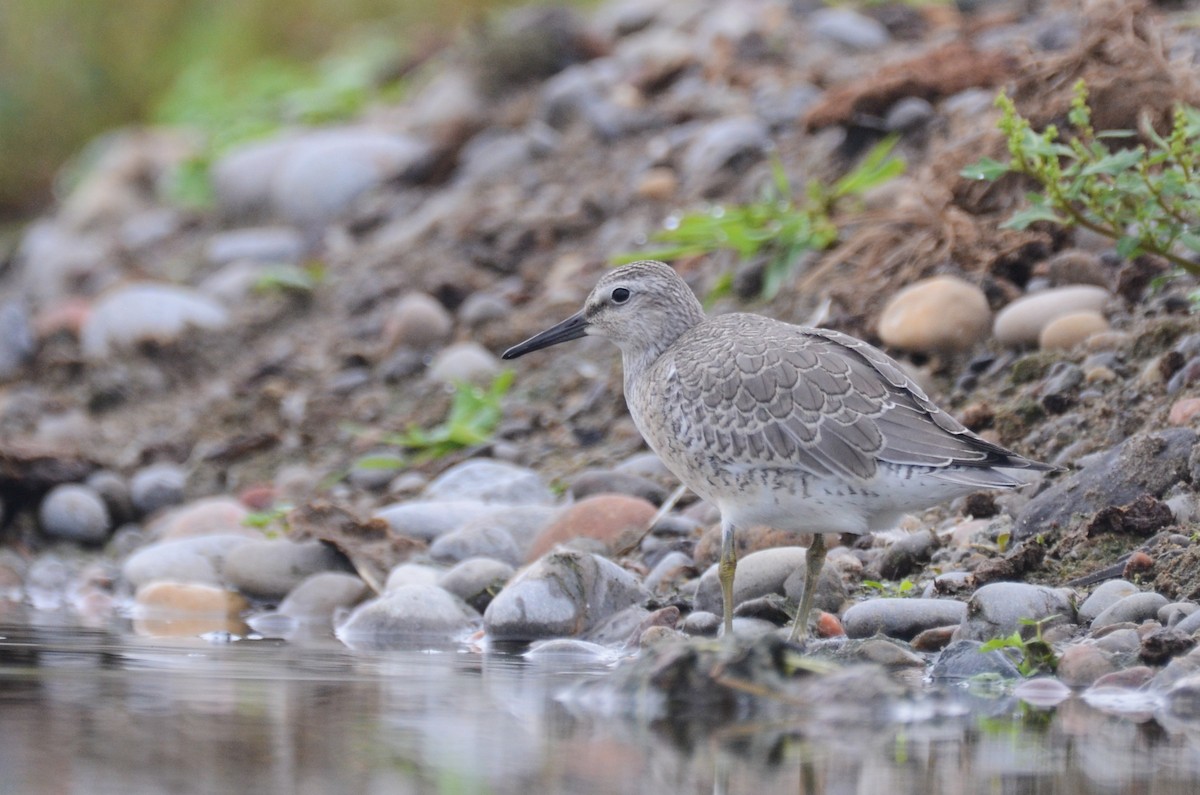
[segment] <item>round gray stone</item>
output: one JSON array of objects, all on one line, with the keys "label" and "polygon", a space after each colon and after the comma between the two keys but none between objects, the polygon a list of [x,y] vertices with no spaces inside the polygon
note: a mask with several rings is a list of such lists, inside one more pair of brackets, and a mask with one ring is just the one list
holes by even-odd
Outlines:
[{"label": "round gray stone", "polygon": [[972,640],[959,640],[953,642],[940,653],[930,671],[930,676],[936,680],[946,679],[953,680],[969,679],[982,674],[990,674],[1012,679],[1020,679],[1021,675],[1015,663],[1000,650],[995,650],[985,653],[980,651],[983,642]]},{"label": "round gray stone", "polygon": [[304,242],[302,236],[295,230],[289,227],[251,227],[220,232],[210,237],[205,247],[205,257],[211,264],[222,265],[237,261],[246,261],[275,264],[294,264],[299,262],[304,253]]},{"label": "round gray stone", "polygon": [[1044,534],[1048,536],[1071,525],[1075,514],[1090,515],[1105,507],[1125,505],[1146,494],[1160,496],[1176,484],[1189,479],[1189,456],[1197,441],[1197,433],[1189,428],[1170,428],[1165,430],[1137,435],[1110,449],[1092,456],[1081,471],[1071,473],[1029,501],[1019,512],[1014,537],[1021,540]]},{"label": "round gray stone", "polygon": [[816,37],[830,41],[855,50],[874,50],[885,46],[890,40],[890,35],[883,24],[850,8],[839,7],[821,9],[811,14],[808,23],[808,30]]},{"label": "round gray stone", "polygon": [[[650,611],[640,604],[634,604],[616,612],[596,626],[588,630],[584,636],[587,640],[610,647],[619,647],[636,640],[646,628],[651,615]],[[675,618],[679,616],[675,608]]]},{"label": "round gray stone", "polygon": [[449,384],[464,382],[476,384],[486,383],[501,372],[503,367],[499,358],[476,342],[469,340],[450,344],[437,353],[429,364],[428,377],[433,380]]},{"label": "round gray stone", "polygon": [[[733,598],[735,607],[748,600],[772,594],[782,594],[795,601],[802,595],[805,576],[806,549],[802,547],[778,547],[755,552],[738,561],[734,583]],[[845,599],[845,588],[835,570],[826,561],[814,599],[814,606],[826,612],[837,612]],[[718,573],[718,564],[713,564],[700,578],[695,601],[695,609],[723,615],[723,602]]]},{"label": "round gray stone", "polygon": [[478,183],[505,178],[525,167],[534,158],[535,146],[529,135],[521,132],[485,132],[473,138],[460,152],[457,179],[464,183]]},{"label": "round gray stone", "polygon": [[87,316],[80,333],[83,353],[89,359],[103,359],[116,349],[132,347],[146,342],[167,345],[177,342],[189,328],[220,329],[229,324],[229,313],[209,296],[187,287],[156,283],[136,283],[111,290],[98,299]]},{"label": "round gray stone", "polygon": [[1177,622],[1173,628],[1190,635],[1200,632],[1200,610],[1197,610]]},{"label": "round gray stone", "polygon": [[133,586],[138,587],[157,580],[169,580],[186,583],[222,584],[222,573],[226,558],[230,552],[254,540],[243,535],[217,534],[154,543],[143,547],[132,554],[121,567],[123,575]]},{"label": "round gray stone", "polygon": [[88,487],[74,484],[64,484],[55,487],[45,496],[39,508],[39,523],[44,533],[55,538],[83,543],[99,543],[106,539],[112,524],[109,512],[101,496]]},{"label": "round gray stone", "polygon": [[227,582],[245,595],[265,599],[281,599],[310,576],[323,571],[346,571],[348,567],[344,557],[330,546],[319,541],[295,542],[283,539],[252,540],[230,552],[225,561],[224,573]]},{"label": "round gray stone", "polygon": [[458,319],[468,327],[474,328],[490,322],[503,321],[511,316],[513,309],[512,303],[503,295],[495,292],[485,291],[480,291],[470,294],[457,311]]},{"label": "round gray stone", "polygon": [[1059,656],[1056,674],[1069,687],[1089,687],[1099,679],[1118,670],[1115,654],[1097,645],[1083,643],[1068,646]]},{"label": "round gray stone", "polygon": [[183,501],[187,474],[181,467],[168,463],[159,463],[145,467],[134,474],[130,481],[130,498],[134,508],[139,514],[144,516],[165,507],[178,504]]},{"label": "round gray stone", "polygon": [[384,586],[384,592],[386,593],[408,585],[416,584],[425,585],[436,585],[446,571],[441,568],[417,562],[409,561],[393,567],[389,573]]},{"label": "round gray stone", "polygon": [[552,505],[555,501],[555,496],[537,473],[527,468],[494,460],[481,458],[469,460],[450,468],[432,481],[425,489],[423,497],[428,500],[452,501],[457,500],[473,500],[518,505]]},{"label": "round gray stone", "polygon": [[842,620],[847,635],[851,638],[865,638],[878,634],[909,641],[924,630],[960,624],[966,615],[966,603],[945,599],[899,598],[878,598],[855,604],[846,611]]},{"label": "round gray stone", "polygon": [[905,97],[896,102],[887,112],[884,122],[885,129],[894,132],[905,131],[915,129],[923,125],[932,119],[936,113],[931,103],[920,97]]},{"label": "round gray stone", "polygon": [[1160,692],[1170,688],[1177,682],[1183,679],[1200,673],[1200,649],[1194,649],[1187,654],[1179,657],[1172,658],[1168,664],[1154,676],[1149,689],[1153,692]]},{"label": "round gray stone", "polygon": [[702,637],[715,637],[720,633],[722,626],[722,616],[706,611],[694,611],[685,617],[681,627],[682,631],[688,635]]},{"label": "round gray stone", "polygon": [[85,485],[97,493],[104,501],[114,525],[120,525],[133,519],[134,513],[130,492],[129,485],[125,479],[116,473],[109,470],[98,470],[90,475],[85,481]]},{"label": "round gray stone", "polygon": [[643,600],[643,591],[632,574],[606,559],[589,553],[560,549],[541,558],[514,579],[489,605],[484,615],[484,627],[493,640],[529,641],[554,637],[576,636],[593,628],[615,613]]},{"label": "round gray stone", "polygon": [[1094,645],[1108,652],[1123,653],[1133,653],[1138,651],[1141,645],[1141,638],[1136,629],[1129,628],[1125,629],[1117,629],[1106,634],[1096,640]]},{"label": "round gray stone", "polygon": [[275,138],[250,142],[233,148],[224,153],[213,163],[210,173],[218,209],[224,217],[230,219],[260,218],[271,214],[272,179],[291,152],[296,139],[295,134],[285,134]]},{"label": "round gray stone", "polygon": [[89,284],[110,282],[115,276],[113,269],[117,260],[111,234],[84,234],[69,230],[62,221],[46,219],[36,222],[28,228],[16,253],[16,259],[24,275],[22,286],[29,295],[40,301],[55,300],[68,293],[72,285],[84,280]]},{"label": "round gray stone", "polygon": [[399,299],[391,310],[385,326],[385,332],[390,348],[401,347],[422,351],[440,346],[449,336],[453,329],[453,318],[441,303],[428,294],[420,292],[410,292]]},{"label": "round gray stone", "polygon": [[1120,600],[1131,595],[1139,593],[1138,587],[1132,583],[1120,579],[1107,581],[1098,586],[1079,608],[1079,619],[1081,623],[1090,623],[1105,610]]},{"label": "round gray stone", "polygon": [[1174,627],[1193,614],[1200,610],[1200,605],[1189,602],[1175,602],[1162,606],[1157,613],[1157,619],[1163,626]]},{"label": "round gray stone", "polygon": [[477,624],[479,615],[460,599],[435,585],[406,585],[359,606],[336,631],[337,637],[349,646],[358,649],[386,649],[433,643],[448,643],[463,639]]},{"label": "round gray stone", "polygon": [[516,571],[512,566],[503,562],[484,558],[472,558],[461,562],[442,575],[439,579],[437,585],[463,600],[469,605],[482,613]]},{"label": "round gray stone", "polygon": [[0,381],[7,381],[16,377],[35,352],[35,341],[30,319],[29,309],[23,300],[10,300],[0,303]]},{"label": "round gray stone", "polygon": [[645,587],[652,592],[658,592],[661,586],[668,586],[673,583],[677,584],[684,576],[694,576],[694,562],[692,557],[680,551],[676,550],[667,553],[658,561],[647,575],[644,582]]},{"label": "round gray stone", "polygon": [[273,174],[271,184],[271,203],[277,215],[284,220],[301,227],[323,225],[343,214],[360,195],[392,178],[404,176],[427,161],[431,151],[429,145],[412,137],[371,130],[351,129],[312,131],[295,140]]},{"label": "round gray stone", "polygon": [[683,172],[703,185],[719,172],[731,166],[760,158],[770,144],[769,132],[764,123],[754,118],[734,116],[710,123],[699,132],[689,146],[683,160]]},{"label": "round gray stone", "polygon": [[370,590],[357,575],[334,571],[326,571],[309,576],[289,592],[278,608],[278,613],[305,623],[327,622],[337,610],[355,605],[369,594]]},{"label": "round gray stone", "polygon": [[468,521],[488,514],[494,510],[494,506],[472,499],[424,500],[403,502],[385,506],[373,515],[387,522],[392,529],[399,534],[426,541],[431,541],[462,526]]},{"label": "round gray stone", "polygon": [[1090,624],[1093,631],[1110,625],[1128,622],[1139,624],[1146,620],[1157,619],[1158,610],[1169,603],[1168,599],[1160,594],[1151,592],[1129,595],[1117,601],[1101,612]]},{"label": "round gray stone", "polygon": [[559,509],[547,506],[528,505],[524,506],[497,506],[489,513],[467,521],[459,528],[437,538],[430,547],[430,554],[435,560],[458,561],[473,557],[488,557],[518,566],[527,560],[532,543],[556,515]]},{"label": "round gray stone", "polygon": [[1076,617],[1075,609],[1068,595],[1061,590],[1031,584],[1012,582],[997,582],[980,587],[972,596],[967,605],[967,615],[956,634],[956,639],[984,641],[1010,635],[1019,629],[1024,633],[1034,631],[1032,627],[1021,623],[1023,618],[1035,621],[1057,616],[1052,623],[1073,623]]},{"label": "round gray stone", "polygon": [[469,525],[439,537],[430,545],[429,554],[434,560],[446,562],[456,562],[474,558],[487,558],[515,566],[523,562],[524,556],[510,534],[501,527],[493,524],[473,521]]},{"label": "round gray stone", "polygon": [[660,481],[671,482],[677,481],[675,476],[670,472],[657,454],[648,451],[633,454],[613,467],[613,471],[624,474],[631,474]]},{"label": "round gray stone", "polygon": [[579,473],[568,480],[568,488],[573,497],[577,500],[598,494],[623,494],[644,499],[656,505],[661,505],[668,495],[667,489],[648,478],[633,474],[603,469],[590,469]]},{"label": "round gray stone", "polygon": [[921,569],[930,559],[940,544],[936,534],[927,530],[921,530],[902,537],[891,544],[885,549],[879,561],[878,566],[881,577],[887,580],[899,580]]}]

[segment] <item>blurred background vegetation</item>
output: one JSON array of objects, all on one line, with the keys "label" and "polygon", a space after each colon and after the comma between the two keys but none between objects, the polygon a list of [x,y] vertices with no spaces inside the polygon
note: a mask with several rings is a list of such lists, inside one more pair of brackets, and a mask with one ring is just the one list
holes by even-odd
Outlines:
[{"label": "blurred background vegetation", "polygon": [[319,122],[351,115],[372,92],[396,87],[405,67],[450,38],[454,29],[480,21],[497,7],[517,5],[515,0],[133,0],[0,0],[0,220],[21,218],[45,207],[52,197],[54,180],[64,163],[90,139],[108,129],[144,122],[190,123],[229,141],[250,137],[287,120]]}]

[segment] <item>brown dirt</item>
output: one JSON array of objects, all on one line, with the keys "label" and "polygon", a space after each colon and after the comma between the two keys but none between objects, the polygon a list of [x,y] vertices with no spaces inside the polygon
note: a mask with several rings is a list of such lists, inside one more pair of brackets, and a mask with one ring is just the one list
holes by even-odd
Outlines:
[{"label": "brown dirt", "polygon": [[993,51],[979,52],[967,41],[954,41],[903,61],[886,65],[875,72],[850,83],[833,87],[806,115],[804,124],[811,131],[834,125],[855,125],[872,118],[880,119],[897,100],[916,96],[934,102],[969,88],[998,86],[1017,72],[1017,59],[1008,53]]}]

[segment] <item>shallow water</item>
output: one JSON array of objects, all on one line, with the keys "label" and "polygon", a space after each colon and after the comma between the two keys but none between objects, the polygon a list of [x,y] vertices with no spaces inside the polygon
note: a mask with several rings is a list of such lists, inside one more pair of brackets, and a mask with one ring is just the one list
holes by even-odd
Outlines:
[{"label": "shallow water", "polygon": [[463,649],[369,653],[348,650],[334,640],[150,639],[116,632],[58,626],[0,625],[0,792],[7,793],[577,793],[990,793],[1194,793],[1200,790],[1200,726],[1165,728],[1131,702],[1109,706],[1122,714],[1101,712],[1076,697],[1051,710],[1037,709],[1008,696],[952,688],[868,724],[807,726],[802,719],[786,724],[654,725],[587,713],[571,695],[580,683],[606,676],[605,664],[527,659],[515,653]]}]

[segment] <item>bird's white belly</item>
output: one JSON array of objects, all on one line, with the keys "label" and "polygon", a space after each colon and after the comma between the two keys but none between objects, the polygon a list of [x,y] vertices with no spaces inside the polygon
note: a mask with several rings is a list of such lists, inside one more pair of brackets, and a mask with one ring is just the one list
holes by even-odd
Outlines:
[{"label": "bird's white belly", "polygon": [[718,507],[723,518],[737,526],[765,525],[790,531],[861,534],[894,527],[904,514],[933,506],[977,489],[944,480],[927,470],[898,470],[884,466],[873,479],[857,482],[839,479],[803,479],[786,472],[764,474],[726,473],[724,477],[696,479],[688,486]]},{"label": "bird's white belly", "polygon": [[790,493],[764,488],[751,488],[743,491],[734,498],[727,495],[713,496],[723,517],[737,527],[764,525],[779,529],[800,532],[849,533],[862,534],[871,529],[867,520],[867,509],[862,500],[832,494],[814,493],[801,497]]}]

